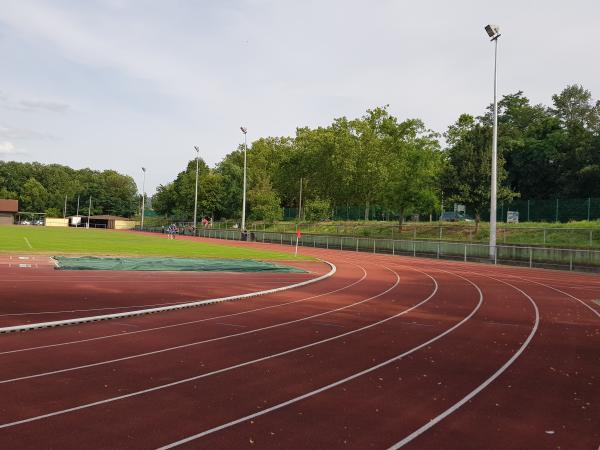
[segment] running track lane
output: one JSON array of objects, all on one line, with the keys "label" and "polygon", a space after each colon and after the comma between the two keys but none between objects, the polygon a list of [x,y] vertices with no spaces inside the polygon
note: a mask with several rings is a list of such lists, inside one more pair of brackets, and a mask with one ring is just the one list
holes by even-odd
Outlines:
[{"label": "running track lane", "polygon": [[[224,431],[219,433],[215,433],[214,437],[215,436],[224,436],[222,437],[228,441],[226,442],[236,442],[235,437],[235,432],[228,430],[229,431]],[[410,264],[414,266],[416,261],[417,262],[420,260],[409,259],[391,258],[388,260],[392,261],[392,260],[396,262],[401,261],[406,261],[410,262]],[[290,433],[287,434],[297,434],[299,429],[302,429],[304,422],[299,423],[296,420],[296,424],[299,428],[293,427]],[[442,426],[446,423],[452,423],[453,417],[459,417],[454,415],[458,413],[458,412],[457,412],[444,421],[443,421],[437,426]],[[449,266],[454,269],[458,268],[463,269],[466,267],[470,268],[474,266],[472,265],[462,265],[455,264]],[[566,300],[563,298],[559,298],[558,300],[566,301],[568,303],[574,306],[575,307],[580,307],[583,309],[578,303],[571,300]],[[450,301],[454,299],[454,295],[456,294],[452,288],[452,285],[450,288],[451,293],[444,294],[444,296],[447,296]],[[430,325],[424,322],[422,323],[418,321],[414,320],[412,321],[416,323],[411,324],[416,327],[419,327],[420,324],[422,328],[427,328],[426,326],[422,326],[423,324],[428,325]],[[338,352],[333,356],[337,355],[340,357],[346,357],[342,359],[346,359],[349,358],[348,353],[349,352],[341,353],[343,352]],[[524,355],[511,367],[515,367],[520,361],[524,361],[524,358],[528,355],[529,349],[524,353]],[[437,428],[432,428],[432,430],[420,437],[418,438],[420,439],[424,439],[431,435],[431,432]],[[262,417],[260,420],[273,420],[269,418],[271,417],[277,417],[275,416],[271,416],[270,414]],[[490,388],[494,387],[495,382],[490,385],[487,389],[480,394],[478,395],[484,395]],[[277,440],[277,442],[285,442],[285,438],[286,437],[282,438],[280,433],[279,436]],[[353,426],[353,427],[362,426],[364,426],[359,423],[354,422],[349,424]],[[425,261],[426,262],[428,267],[429,267],[430,269],[431,265],[436,265],[435,262]],[[469,405],[466,405],[462,408],[467,408],[459,410],[459,412],[465,411],[467,411]],[[372,257],[374,258],[368,258],[369,260],[373,259],[373,260],[377,259],[378,261],[387,258],[376,258]],[[442,312],[444,312],[444,310],[440,311],[438,307],[438,311],[433,311],[439,315]],[[556,315],[555,314],[550,316],[549,320],[554,320]],[[557,300],[557,298],[553,298],[550,304],[554,304]],[[451,378],[457,378],[453,376],[454,374],[450,371],[451,372],[447,372],[450,374]],[[320,398],[320,396],[316,396],[311,400],[316,400]],[[469,359],[469,363],[473,364],[474,359],[473,361],[470,357]],[[383,386],[379,389],[383,389],[387,390],[387,387]],[[445,338],[439,341],[440,344],[444,342]],[[309,376],[313,371],[314,370],[309,370],[308,372]],[[163,416],[159,416],[159,420],[162,417],[163,423],[164,421],[164,416]],[[512,369],[513,368],[510,368],[506,375],[508,375]],[[363,260],[365,259],[363,255],[361,255],[363,254],[359,255]],[[379,423],[379,421],[375,421],[375,422],[376,427]],[[506,287],[504,290],[504,295],[508,295],[506,293]],[[522,296],[521,299],[524,302],[526,302],[526,298],[525,300]],[[178,409],[176,408],[173,412],[176,414]],[[447,281],[444,282],[449,285],[451,284],[451,283]],[[493,289],[499,291],[501,291],[497,287]],[[417,445],[418,441],[416,439],[414,445]],[[525,321],[526,316],[520,319]],[[485,281],[481,281],[481,285],[485,283]],[[534,271],[532,271],[528,273],[537,273]],[[440,367],[443,367],[443,364],[440,363]],[[573,430],[569,430],[570,433],[573,433]],[[488,280],[488,282],[493,283],[493,281]],[[203,440],[199,442],[209,442]],[[249,447],[251,444],[249,441],[248,443]],[[281,339],[282,337],[280,334],[279,338]],[[440,370],[441,372],[445,372],[444,370]],[[475,399],[479,398],[483,398],[481,397],[476,397]],[[523,275],[523,272],[520,272],[521,275]],[[509,281],[514,283],[514,280]],[[463,339],[468,341],[468,338]],[[272,440],[270,441],[265,441],[268,442],[273,442]],[[444,355],[443,351],[442,353],[442,357]],[[444,361],[443,357],[442,359],[442,363]],[[412,410],[412,405],[410,405],[411,407],[411,412]],[[416,351],[415,355],[419,353],[417,352]],[[518,296],[514,298],[514,299],[518,298]],[[385,348],[385,345],[381,346]],[[307,367],[308,370],[311,367]],[[273,386],[269,386],[272,388],[273,390]],[[284,409],[280,410],[284,412]],[[311,410],[311,413],[315,412]],[[137,443],[141,442],[142,441],[138,441]],[[464,274],[462,274],[466,276],[468,275]],[[535,338],[533,342],[535,343]],[[330,252],[330,253],[334,253],[335,252]],[[502,321],[498,321],[496,322],[500,322]],[[411,323],[409,321],[409,323],[407,325]],[[354,356],[354,352],[352,355]],[[218,402],[218,398],[216,401]],[[338,255],[339,253],[336,252]],[[519,378],[520,380],[520,377],[516,377]],[[539,273],[541,272],[536,272]]]},{"label": "running track lane", "polygon": [[[375,347],[379,348],[383,348],[383,346],[378,345]],[[210,389],[210,391],[213,391],[213,389]],[[370,359],[368,362],[370,363]],[[302,355],[301,354],[301,356],[302,356]],[[347,358],[346,357],[346,359],[347,359]],[[347,365],[347,362],[346,363]],[[334,363],[334,365],[335,365],[335,364]],[[229,383],[228,382],[228,384],[229,384]]]},{"label": "running track lane", "polygon": [[[180,303],[251,292],[288,285],[323,275],[328,269],[323,263],[315,262],[293,264],[310,272],[306,273],[218,273],[162,272],[158,273],[138,272],[88,271],[57,271],[48,265],[37,268],[10,268],[0,265],[0,283],[3,287],[2,301],[0,305],[0,327],[105,314],[149,307]],[[226,284],[233,276],[236,284]]]}]

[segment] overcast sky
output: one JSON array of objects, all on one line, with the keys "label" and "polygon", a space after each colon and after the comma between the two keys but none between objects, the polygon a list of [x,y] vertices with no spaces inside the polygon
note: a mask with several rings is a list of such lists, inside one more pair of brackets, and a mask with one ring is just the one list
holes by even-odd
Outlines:
[{"label": "overcast sky", "polygon": [[194,155],[193,145],[198,145],[204,158],[212,167],[243,140],[238,126],[247,125],[249,141],[262,136],[293,135],[297,126],[327,126],[335,116],[360,117],[367,108],[389,104],[390,112],[401,119],[419,117],[430,127],[440,133],[463,112],[479,115],[492,98],[493,48],[482,28],[488,23],[499,23],[502,33],[499,50],[499,94],[522,90],[535,103],[551,104],[551,95],[576,82],[600,98],[600,40],[598,33],[600,2],[596,0],[499,1],[469,0],[438,1],[272,0],[173,0],[155,1],[113,0],[59,1],[0,0],[0,159],[65,164],[76,168],[115,169],[133,176],[141,184],[141,166],[147,167],[147,191],[151,193],[158,184],[170,182]]}]

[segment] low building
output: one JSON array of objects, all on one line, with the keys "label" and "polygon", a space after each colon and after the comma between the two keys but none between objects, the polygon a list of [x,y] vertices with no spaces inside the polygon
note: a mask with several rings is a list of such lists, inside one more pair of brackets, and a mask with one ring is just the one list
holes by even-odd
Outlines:
[{"label": "low building", "polygon": [[50,227],[68,227],[69,225],[69,219],[63,218],[48,218],[48,216],[45,220],[45,226]]},{"label": "low building", "polygon": [[18,200],[8,199],[0,199],[0,225],[10,225],[14,224],[15,220],[15,216],[18,212]]},{"label": "low building", "polygon": [[[137,223],[135,220],[117,216],[109,215],[95,215],[89,217],[89,227],[91,228],[120,229],[133,229]],[[87,227],[88,221],[88,216],[81,216],[81,221],[78,226],[81,227]],[[70,221],[73,225],[73,220]]]}]

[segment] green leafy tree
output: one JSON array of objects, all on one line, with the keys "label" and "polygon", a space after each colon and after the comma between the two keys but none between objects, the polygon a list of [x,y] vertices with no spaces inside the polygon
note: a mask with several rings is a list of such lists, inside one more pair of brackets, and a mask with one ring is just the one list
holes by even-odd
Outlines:
[{"label": "green leafy tree", "polygon": [[325,199],[315,198],[307,200],[304,208],[306,220],[313,221],[319,221],[324,220],[329,218],[331,213],[331,205],[329,201]]},{"label": "green leafy tree", "polygon": [[[472,116],[464,114],[459,117],[457,122],[450,127],[445,135],[449,146],[444,155],[446,159],[445,169],[441,179],[444,193],[450,201],[465,204],[467,210],[475,215],[476,229],[478,229],[482,213],[490,207],[491,153],[491,129],[487,126],[476,122]],[[508,201],[516,194],[502,184],[506,178],[506,173],[501,149],[499,147],[497,168],[498,182],[497,198],[501,201]]]},{"label": "green leafy tree", "polygon": [[29,178],[23,185],[22,191],[20,199],[21,209],[28,212],[40,212],[46,210],[46,203],[48,199],[48,193],[42,184],[34,178]]},{"label": "green leafy tree", "polygon": [[388,174],[385,188],[384,199],[389,208],[398,212],[400,229],[406,214],[417,213],[426,213],[435,210],[437,203],[437,184],[441,162],[440,150],[437,135],[426,129],[423,123],[418,120],[408,120],[398,124],[395,119],[391,118],[387,120],[385,146],[387,150],[385,164]]},{"label": "green leafy tree", "polygon": [[272,189],[268,182],[265,181],[253,189],[248,194],[248,202],[250,213],[249,217],[254,220],[264,221],[270,223],[282,219],[283,213],[279,196]]},{"label": "green leafy tree", "polygon": [[45,212],[46,213],[46,217],[53,218],[62,218],[63,216],[63,212],[57,208],[51,207],[52,208],[47,208]]}]

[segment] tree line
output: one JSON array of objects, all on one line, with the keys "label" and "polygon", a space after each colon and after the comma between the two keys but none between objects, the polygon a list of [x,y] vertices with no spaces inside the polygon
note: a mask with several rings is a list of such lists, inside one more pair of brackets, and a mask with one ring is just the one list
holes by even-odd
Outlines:
[{"label": "tree line", "polygon": [[40,213],[45,212],[48,217],[63,217],[65,196],[67,201],[67,215],[76,213],[78,196],[80,200],[80,212],[87,215],[90,196],[92,200],[91,214],[109,214],[130,217],[139,209],[139,197],[136,185],[132,177],[121,174],[113,170],[97,171],[88,168],[77,170],[59,164],[24,163],[12,161],[4,162],[0,160],[0,199],[18,199],[20,211]]},{"label": "tree line", "polygon": [[[428,214],[440,211],[441,204],[462,203],[477,220],[489,210],[491,162],[492,110],[491,104],[479,117],[463,113],[441,136],[433,132],[419,119],[400,120],[390,114],[387,107],[375,107],[356,119],[338,118],[326,127],[298,128],[294,137],[267,137],[256,139],[248,149],[248,215],[250,219],[270,221],[281,219],[283,207],[298,207],[302,187],[303,213],[308,221],[326,218],[333,208],[362,206],[368,219],[371,207],[384,208],[401,221],[410,214]],[[562,198],[600,196],[600,101],[594,102],[590,91],[573,84],[552,97],[552,106],[534,105],[522,92],[506,95],[499,102],[498,201],[514,198]],[[201,160],[199,183],[199,214],[238,219],[241,215],[243,164],[243,147],[239,146],[212,169]],[[183,219],[193,216],[195,160],[191,160],[173,182],[160,186],[153,198],[153,207],[158,213]]]}]

